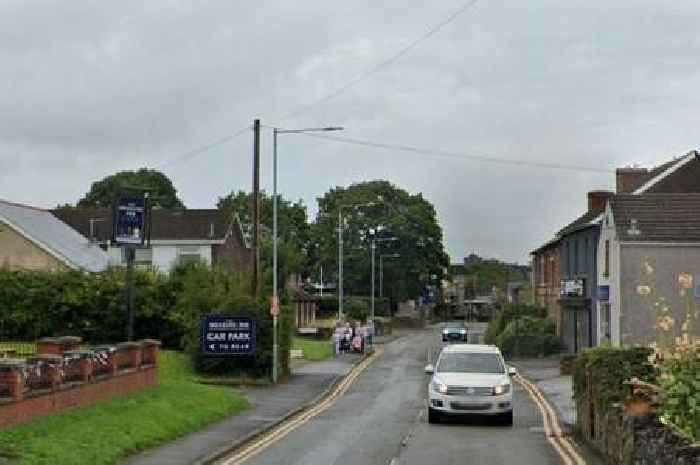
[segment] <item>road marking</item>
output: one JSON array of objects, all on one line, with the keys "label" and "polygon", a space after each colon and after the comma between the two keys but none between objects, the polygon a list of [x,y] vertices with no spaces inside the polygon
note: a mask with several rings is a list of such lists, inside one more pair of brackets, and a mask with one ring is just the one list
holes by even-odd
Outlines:
[{"label": "road marking", "polygon": [[[569,438],[563,435],[559,422],[558,417],[549,403],[544,397],[538,388],[520,375],[516,375],[515,379],[527,392],[539,409],[543,418],[546,439],[554,448],[560,456],[566,465],[586,465],[586,461],[574,448]],[[564,453],[564,448],[568,453]]]},{"label": "road marking", "polygon": [[317,416],[328,408],[341,396],[345,393],[361,373],[377,358],[383,353],[383,348],[377,348],[374,353],[359,364],[320,402],[316,405],[296,415],[257,438],[250,443],[245,445],[236,453],[220,463],[223,465],[240,465],[251,458],[260,453],[290,433],[310,420]]}]

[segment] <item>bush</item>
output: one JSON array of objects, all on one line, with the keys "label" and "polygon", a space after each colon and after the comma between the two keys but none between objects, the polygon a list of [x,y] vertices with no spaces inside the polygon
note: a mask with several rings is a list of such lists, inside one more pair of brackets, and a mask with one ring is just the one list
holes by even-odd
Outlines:
[{"label": "bush", "polygon": [[513,305],[515,304],[508,304],[496,314],[495,318],[490,322],[485,335],[485,343],[490,344],[496,344],[498,336],[505,330],[506,326],[516,318],[527,316],[543,319],[547,317],[547,311],[545,308],[523,304]]},{"label": "bush", "polygon": [[512,321],[508,324],[504,330],[496,339],[496,345],[499,347],[506,357],[525,356],[543,356],[558,353],[561,349],[559,340],[555,334],[555,327],[552,321],[544,319],[526,316]]},{"label": "bush", "polygon": [[612,402],[620,402],[626,400],[630,388],[623,383],[633,377],[652,383],[654,379],[654,369],[649,360],[652,350],[644,347],[624,348],[603,346],[584,350],[575,363],[573,382],[574,396],[577,400],[586,396],[588,383],[590,382],[593,399],[596,405],[605,408]]},{"label": "bush", "polygon": [[680,353],[677,358],[672,358],[662,363],[660,381],[665,393],[661,410],[661,414],[664,419],[675,425],[695,441],[700,441],[700,351],[697,349]]}]

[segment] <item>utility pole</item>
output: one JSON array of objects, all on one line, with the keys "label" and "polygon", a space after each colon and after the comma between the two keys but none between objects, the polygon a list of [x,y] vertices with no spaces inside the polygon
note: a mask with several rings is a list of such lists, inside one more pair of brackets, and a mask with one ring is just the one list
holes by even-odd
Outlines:
[{"label": "utility pole", "polygon": [[251,288],[251,293],[256,300],[260,295],[260,281],[259,277],[260,271],[260,250],[259,246],[260,208],[259,189],[260,191],[260,120],[255,118],[253,126],[253,181],[252,204],[253,238],[252,236],[253,258],[253,268]]},{"label": "utility pole", "polygon": [[342,206],[339,206],[338,213],[338,245],[339,249],[338,252],[339,256],[338,269],[338,321],[341,321],[343,317],[343,229],[342,210]]}]

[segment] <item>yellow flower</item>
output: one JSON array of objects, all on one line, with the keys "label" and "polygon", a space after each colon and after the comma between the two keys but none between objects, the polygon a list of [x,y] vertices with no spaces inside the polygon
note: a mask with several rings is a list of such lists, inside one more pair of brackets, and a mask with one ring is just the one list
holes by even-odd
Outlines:
[{"label": "yellow flower", "polygon": [[657,328],[661,329],[665,331],[670,331],[673,327],[675,323],[675,320],[671,317],[667,315],[656,318],[657,319],[657,325],[656,323]]},{"label": "yellow flower", "polygon": [[638,286],[637,287],[637,293],[644,296],[649,295],[651,292],[651,288],[648,286],[644,285],[640,285]]},{"label": "yellow flower", "polygon": [[681,273],[678,277],[678,281],[681,288],[682,289],[691,289],[693,286],[693,276],[687,273]]}]

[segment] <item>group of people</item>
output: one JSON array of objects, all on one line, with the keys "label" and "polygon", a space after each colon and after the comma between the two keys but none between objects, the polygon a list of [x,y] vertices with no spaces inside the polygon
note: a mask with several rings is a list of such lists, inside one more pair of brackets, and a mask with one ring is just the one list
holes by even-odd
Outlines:
[{"label": "group of people", "polygon": [[352,352],[363,353],[368,345],[371,345],[373,333],[373,326],[371,321],[367,321],[363,326],[360,322],[340,322],[336,325],[336,329],[334,334],[335,348],[336,354],[347,353]]}]

